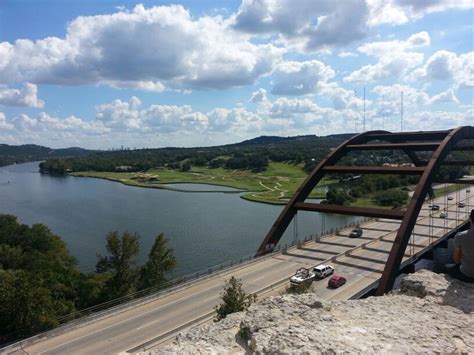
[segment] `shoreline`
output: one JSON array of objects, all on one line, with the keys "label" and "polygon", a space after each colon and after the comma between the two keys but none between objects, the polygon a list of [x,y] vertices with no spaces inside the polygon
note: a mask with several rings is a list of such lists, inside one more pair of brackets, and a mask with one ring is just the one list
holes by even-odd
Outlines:
[{"label": "shoreline", "polygon": [[[244,189],[229,185],[206,182],[192,182],[186,181],[162,183],[154,185],[146,184],[134,183],[110,177],[94,176],[83,175],[80,173],[74,173],[70,174],[66,174],[66,176],[85,178],[92,178],[110,181],[120,183],[127,186],[144,188],[159,189],[187,193],[217,193],[238,194],[242,194],[238,197],[250,202],[261,203],[271,205],[276,205],[280,206],[285,205],[288,201],[275,201],[253,198],[247,195],[254,193],[260,193],[266,191],[253,191]],[[237,191],[211,190],[188,190],[165,186],[172,184],[189,184],[204,185],[233,188]]]}]

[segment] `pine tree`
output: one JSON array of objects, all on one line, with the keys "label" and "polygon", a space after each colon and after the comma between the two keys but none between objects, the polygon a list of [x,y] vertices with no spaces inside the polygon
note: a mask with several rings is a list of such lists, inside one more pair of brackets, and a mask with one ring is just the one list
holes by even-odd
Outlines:
[{"label": "pine tree", "polygon": [[233,275],[227,282],[222,295],[221,296],[223,303],[215,307],[217,313],[215,321],[218,321],[225,318],[229,314],[246,310],[252,303],[256,301],[256,295],[247,295],[242,288],[242,283],[240,279],[236,279]]},{"label": "pine tree", "polygon": [[168,240],[167,240],[162,233],[157,236],[149,254],[147,263],[141,268],[141,275],[140,288],[143,289],[152,287],[159,289],[163,287],[167,280],[165,276],[167,272],[172,271],[176,265],[176,260],[173,254],[173,249],[167,247]]}]

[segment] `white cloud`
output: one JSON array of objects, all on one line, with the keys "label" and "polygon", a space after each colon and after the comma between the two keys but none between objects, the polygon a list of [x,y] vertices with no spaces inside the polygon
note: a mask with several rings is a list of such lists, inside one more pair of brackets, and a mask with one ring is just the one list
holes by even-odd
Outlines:
[{"label": "white cloud", "polygon": [[25,114],[21,114],[13,119],[12,122],[15,127],[18,131],[31,132],[43,132],[47,134],[67,134],[79,132],[94,135],[109,132],[103,125],[97,122],[88,122],[74,116],[70,116],[63,119],[52,116],[44,112],[40,112],[34,119]]},{"label": "white cloud", "polygon": [[22,89],[14,89],[0,86],[0,105],[9,106],[27,107],[42,108],[45,102],[37,98],[37,86],[33,84],[29,83],[25,83]]},{"label": "white cloud", "polygon": [[267,96],[267,92],[265,89],[261,88],[260,87],[257,91],[253,92],[251,97],[250,102],[257,103],[268,101]]},{"label": "white cloud", "polygon": [[354,71],[343,79],[346,82],[369,82],[384,79],[390,77],[395,77],[399,78],[404,76],[410,71],[423,64],[424,54],[410,51],[416,48],[430,45],[430,37],[427,32],[423,31],[414,34],[404,41],[400,40],[384,41],[367,43],[357,48],[358,52],[378,58],[378,62],[374,64],[368,64]]},{"label": "white cloud", "polygon": [[342,58],[357,57],[358,55],[357,53],[342,51],[338,53],[338,57]]},{"label": "white cloud", "polygon": [[474,110],[468,110],[463,112],[437,111],[425,111],[415,112],[409,119],[409,129],[416,130],[439,130],[467,125],[471,125],[474,120]]},{"label": "white cloud", "polygon": [[103,104],[96,107],[96,119],[101,122],[107,127],[125,131],[138,131],[145,132],[154,131],[164,133],[176,132],[183,130],[193,130],[200,131],[207,127],[207,117],[203,114],[199,112],[195,112],[189,105],[180,106],[170,105],[152,105],[145,109],[140,109],[141,103],[137,97],[132,97],[128,102],[117,100],[107,104]]},{"label": "white cloud", "polygon": [[369,23],[373,26],[384,24],[398,25],[403,24],[409,21],[417,20],[428,14],[436,12],[442,12],[451,9],[469,9],[474,7],[472,0],[410,0],[367,0],[370,11],[370,18]]},{"label": "white cloud", "polygon": [[414,52],[408,53],[403,52],[393,56],[382,56],[377,63],[366,65],[348,75],[342,81],[351,83],[355,82],[362,83],[366,83],[391,77],[400,77],[405,75],[412,69],[416,68],[423,63],[423,54]]},{"label": "white cloud", "polygon": [[7,122],[5,114],[2,112],[0,112],[0,130],[10,130],[14,128],[13,124]]},{"label": "white cloud", "polygon": [[418,47],[424,47],[430,45],[430,36],[426,31],[422,31],[411,35],[406,41],[400,40],[383,41],[367,43],[361,46],[359,46],[357,50],[361,53],[363,53],[369,56],[380,57],[384,57],[417,48]]},{"label": "white cloud", "polygon": [[454,92],[452,88],[451,88],[446,91],[445,91],[433,96],[430,100],[431,104],[444,103],[459,103],[459,101]]},{"label": "white cloud", "polygon": [[[401,107],[401,94],[403,91],[403,105],[409,120],[414,124],[412,116],[421,109],[425,109],[434,105],[441,104],[460,103],[454,92],[451,88],[445,91],[432,96],[431,96],[424,91],[407,85],[402,85],[397,84],[390,86],[376,86],[372,91],[377,95],[377,99],[372,107],[373,109],[372,117],[393,116],[399,116]],[[423,129],[427,129],[430,127],[426,127]]]},{"label": "white cloud", "polygon": [[454,81],[458,87],[474,87],[474,52],[467,53],[458,55],[455,53],[444,50],[441,50],[436,52],[429,58],[424,66],[413,71],[408,77],[409,80],[416,81],[422,80],[427,82],[438,81],[438,80],[445,81],[454,80]]},{"label": "white cloud", "polygon": [[368,9],[364,0],[347,0],[343,1],[321,0],[315,4],[313,0],[301,0],[297,1],[285,0],[278,1],[272,0],[244,0],[235,16],[235,28],[248,33],[257,34],[278,34],[280,41],[289,47],[294,47],[306,51],[315,51],[345,45],[366,37],[367,27]]},{"label": "white cloud", "polygon": [[260,76],[270,72],[284,51],[270,44],[253,44],[248,40],[248,36],[228,28],[227,21],[219,17],[202,17],[194,20],[188,11],[178,5],[153,7],[148,9],[138,4],[132,11],[120,11],[109,15],[87,16],[78,17],[69,24],[65,38],[51,37],[35,41],[27,40],[18,40],[13,43],[4,42],[0,44],[0,81],[7,82],[29,81],[36,83],[75,85],[102,83],[120,87],[128,87],[152,91],[162,91],[166,86],[175,89],[221,89],[253,83]]},{"label": "white cloud", "polygon": [[[319,88],[319,92],[320,96],[325,97],[332,100],[333,108],[337,110],[342,110],[349,109],[359,111],[363,106],[363,99],[357,95],[355,91],[346,89],[341,87],[336,83],[332,82],[333,83],[327,83],[321,84]],[[366,98],[366,105],[370,105],[371,101]]]},{"label": "white cloud", "polygon": [[277,95],[305,95],[316,91],[319,83],[327,81],[335,76],[334,70],[329,66],[317,60],[313,60],[311,61],[301,62],[289,61],[283,62],[278,65],[274,73],[275,81],[271,93]]}]

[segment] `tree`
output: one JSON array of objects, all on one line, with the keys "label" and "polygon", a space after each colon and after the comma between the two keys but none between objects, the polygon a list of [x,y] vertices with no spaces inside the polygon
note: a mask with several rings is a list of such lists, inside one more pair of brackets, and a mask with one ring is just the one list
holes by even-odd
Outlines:
[{"label": "tree", "polygon": [[140,289],[143,289],[151,287],[162,288],[164,284],[167,280],[165,276],[166,273],[172,271],[176,265],[176,260],[173,254],[173,249],[167,247],[168,240],[167,240],[162,233],[157,236],[148,256],[148,261],[141,269]]},{"label": "tree", "polygon": [[0,340],[14,339],[23,336],[27,336],[58,324],[57,318],[62,308],[58,306],[60,301],[55,301],[50,290],[41,285],[41,279],[32,273],[21,270],[14,271],[10,270],[0,270],[0,335]]},{"label": "tree", "polygon": [[399,207],[403,206],[406,202],[408,198],[408,193],[399,189],[392,189],[388,190],[379,192],[375,195],[375,199],[377,203],[383,206],[388,206]]},{"label": "tree", "polygon": [[191,170],[191,166],[192,167],[190,162],[188,161],[184,162],[181,166],[180,171],[185,172],[189,172]]},{"label": "tree", "polygon": [[97,273],[109,273],[110,277],[106,283],[105,292],[107,293],[106,298],[111,299],[127,295],[133,292],[136,287],[138,270],[135,264],[135,259],[139,252],[139,235],[125,232],[120,238],[117,231],[109,233],[106,238],[107,240],[106,248],[110,255],[106,256],[98,255],[98,261],[96,267]]},{"label": "tree", "polygon": [[330,188],[326,194],[326,199],[328,203],[332,204],[343,205],[347,205],[352,200],[351,196],[348,195],[347,192],[343,189]]},{"label": "tree", "polygon": [[233,275],[227,282],[222,295],[221,296],[223,303],[215,307],[217,314],[215,320],[216,321],[222,320],[229,314],[246,310],[252,303],[256,301],[256,295],[248,295],[243,291],[242,287],[242,283],[240,279],[236,279]]}]

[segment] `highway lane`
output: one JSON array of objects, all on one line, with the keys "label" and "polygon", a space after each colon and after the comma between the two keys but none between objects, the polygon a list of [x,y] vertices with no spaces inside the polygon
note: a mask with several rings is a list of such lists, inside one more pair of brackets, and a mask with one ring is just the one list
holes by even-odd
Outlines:
[{"label": "highway lane", "polygon": [[[287,253],[280,254],[244,265],[225,273],[198,282],[188,287],[138,306],[26,347],[26,351],[31,354],[65,354],[118,353],[135,347],[212,312],[214,306],[218,304],[220,295],[225,281],[233,275],[241,279],[247,292],[255,292],[288,279],[298,267],[311,267],[327,261],[335,267],[337,272],[348,278],[348,284],[336,290],[327,289],[327,280],[318,281],[313,283],[315,291],[323,298],[332,299],[346,299],[379,278],[400,222],[384,220],[366,222],[362,227],[364,231],[362,238],[348,238],[349,229],[324,238],[319,242],[307,242],[300,248],[289,249]],[[423,210],[419,219],[420,224],[415,228],[414,251],[420,250],[429,243],[430,229],[439,236],[444,234],[445,224],[452,228],[457,221],[455,217],[457,199],[449,202],[449,219],[431,218],[437,228],[428,227],[430,220],[428,207]],[[435,202],[444,208],[444,199],[439,197]],[[467,207],[464,212],[459,220],[466,217]],[[354,249],[349,253],[345,254],[348,249]],[[408,247],[406,258],[411,250]],[[465,198],[465,191],[460,194]],[[434,214],[439,216],[440,211]]]}]

